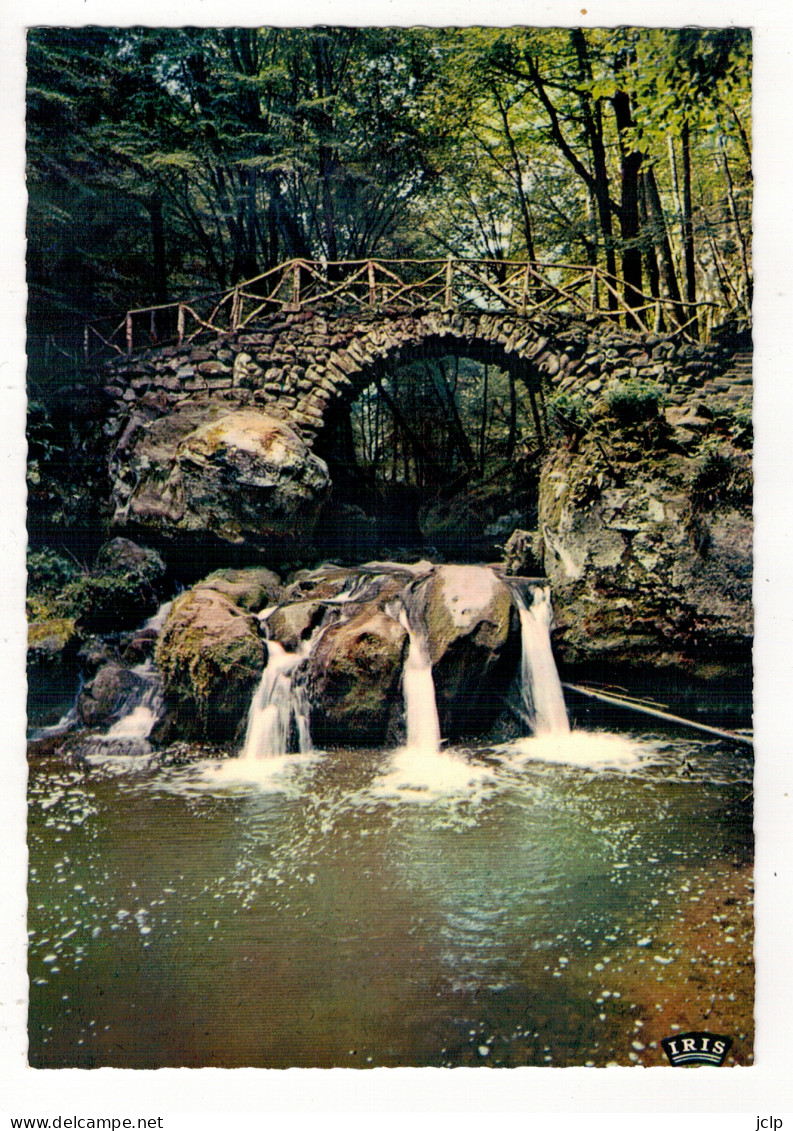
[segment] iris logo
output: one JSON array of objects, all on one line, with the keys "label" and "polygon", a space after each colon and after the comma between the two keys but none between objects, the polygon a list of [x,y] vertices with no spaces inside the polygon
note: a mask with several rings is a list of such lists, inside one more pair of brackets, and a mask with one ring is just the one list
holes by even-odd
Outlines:
[{"label": "iris logo", "polygon": [[693,1064],[701,1064],[721,1066],[733,1042],[731,1038],[707,1032],[691,1032],[665,1038],[660,1042],[670,1062],[674,1066]]}]

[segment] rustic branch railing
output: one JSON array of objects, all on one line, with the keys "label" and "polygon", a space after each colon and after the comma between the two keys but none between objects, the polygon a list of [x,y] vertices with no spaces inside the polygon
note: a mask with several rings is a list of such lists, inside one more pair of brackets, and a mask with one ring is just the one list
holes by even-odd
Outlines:
[{"label": "rustic branch railing", "polygon": [[[467,260],[449,258],[443,259],[356,260],[335,262],[293,259],[236,285],[231,290],[206,294],[197,298],[130,310],[112,332],[103,336],[94,326],[85,327],[84,342],[86,361],[95,338],[112,351],[129,355],[137,349],[170,343],[187,344],[203,333],[230,333],[249,327],[259,316],[316,309],[331,303],[338,308],[416,312],[428,310],[509,313],[525,316],[553,312],[588,318],[602,314],[630,328],[647,331],[658,330],[665,318],[668,329],[694,342],[687,330],[697,323],[697,309],[706,308],[705,335],[709,332],[718,305],[707,301],[687,305],[680,325],[681,303],[634,291],[640,305],[630,306],[619,291],[619,280],[594,265],[485,259]],[[603,307],[600,297],[605,291],[611,302]]]}]

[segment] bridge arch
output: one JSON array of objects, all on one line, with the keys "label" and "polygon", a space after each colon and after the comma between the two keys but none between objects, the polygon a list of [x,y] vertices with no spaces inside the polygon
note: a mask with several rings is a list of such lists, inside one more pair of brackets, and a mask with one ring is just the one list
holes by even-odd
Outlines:
[{"label": "bridge arch", "polygon": [[[380,335],[355,340],[356,370],[347,374],[350,384],[342,382],[335,395],[325,402],[321,428],[315,433],[314,450],[332,464],[336,437],[348,419],[355,404],[371,389],[385,404],[387,412],[408,435],[416,435],[422,422],[407,418],[399,408],[396,384],[404,390],[404,383],[395,381],[397,373],[416,361],[439,362],[449,358],[466,359],[505,372],[511,385],[523,385],[528,390],[534,431],[540,436],[543,430],[538,394],[543,382],[544,374],[527,353],[509,352],[501,341],[473,336],[464,326],[450,332],[439,332],[432,326],[416,324],[410,333],[384,345]],[[458,413],[459,404],[452,405],[454,392],[447,388],[446,412]],[[553,370],[559,363],[552,347],[546,351],[546,365]],[[332,359],[331,364],[349,364],[350,351],[345,350],[343,355]],[[437,418],[442,406],[437,403],[434,414]]]},{"label": "bridge arch", "polygon": [[583,324],[560,318],[541,320],[494,314],[446,314],[431,312],[387,317],[382,315],[355,320],[341,318],[331,321],[321,315],[281,325],[277,342],[267,330],[239,335],[232,348],[237,347],[235,373],[239,382],[254,389],[257,401],[272,411],[285,411],[311,446],[324,427],[328,412],[331,418],[344,410],[372,383],[378,381],[390,363],[453,355],[501,367],[526,386],[533,398],[544,382],[563,381],[572,365],[582,357],[590,343],[591,331]]}]

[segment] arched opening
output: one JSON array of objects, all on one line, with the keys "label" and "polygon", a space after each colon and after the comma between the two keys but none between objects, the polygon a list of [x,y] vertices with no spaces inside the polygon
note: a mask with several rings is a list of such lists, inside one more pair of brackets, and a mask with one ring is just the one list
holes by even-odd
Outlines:
[{"label": "arched opening", "polygon": [[540,379],[522,359],[507,356],[492,344],[436,338],[389,355],[365,370],[350,393],[329,406],[314,449],[329,465],[334,489],[314,535],[318,548],[331,555],[362,557],[422,552],[452,561],[488,561],[498,558],[513,529],[533,529],[536,525],[539,460],[545,439],[544,410]]}]

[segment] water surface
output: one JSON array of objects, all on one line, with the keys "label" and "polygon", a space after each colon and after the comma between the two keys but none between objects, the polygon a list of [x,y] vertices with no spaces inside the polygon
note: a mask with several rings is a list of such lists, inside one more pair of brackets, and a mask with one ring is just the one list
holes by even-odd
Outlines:
[{"label": "water surface", "polygon": [[550,1065],[661,1064],[659,1040],[670,1028],[734,1026],[734,1062],[751,1061],[751,765],[745,753],[728,743],[633,733],[614,738],[574,735],[473,751],[333,751],[262,760],[163,767],[148,757],[91,756],[82,766],[45,761],[30,770],[30,1063],[41,1067]]}]

